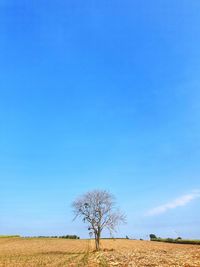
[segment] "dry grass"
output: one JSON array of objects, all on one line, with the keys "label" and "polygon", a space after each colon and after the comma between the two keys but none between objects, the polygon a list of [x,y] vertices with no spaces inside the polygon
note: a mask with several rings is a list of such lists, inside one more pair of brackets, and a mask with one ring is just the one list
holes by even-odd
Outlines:
[{"label": "dry grass", "polygon": [[120,240],[102,240],[101,244],[102,248],[102,252],[93,252],[94,248],[94,244],[93,241],[83,240],[48,239],[39,239],[35,238],[31,239],[13,238],[4,238],[0,240],[0,266],[22,267],[53,266],[51,267],[60,266],[79,267],[86,266],[95,267],[99,266],[103,267],[110,266],[151,267],[155,266],[162,267],[168,266],[195,267],[200,267],[200,246],[160,243],[156,242],[144,241]]}]

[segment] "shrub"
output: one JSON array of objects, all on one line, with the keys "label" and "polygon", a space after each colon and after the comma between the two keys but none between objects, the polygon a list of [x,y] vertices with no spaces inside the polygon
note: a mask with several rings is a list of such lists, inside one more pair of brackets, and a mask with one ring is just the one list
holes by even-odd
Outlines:
[{"label": "shrub", "polygon": [[150,239],[150,240],[154,239],[158,239],[157,238],[155,234],[151,234],[149,235]]}]

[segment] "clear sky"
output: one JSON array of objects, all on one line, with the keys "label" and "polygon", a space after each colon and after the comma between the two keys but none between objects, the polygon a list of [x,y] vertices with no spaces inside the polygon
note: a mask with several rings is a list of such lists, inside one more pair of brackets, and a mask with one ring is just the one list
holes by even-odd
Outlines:
[{"label": "clear sky", "polygon": [[0,188],[0,234],[43,235],[76,234],[87,238],[87,230],[81,222],[72,222],[71,202],[79,195],[92,189],[106,189],[114,194],[122,210],[126,212],[128,223],[119,229],[118,235],[145,238],[150,232],[162,236],[176,236],[200,238],[200,78],[200,0],[153,0],[155,1],[127,0],[76,1],[28,0],[0,0]]}]

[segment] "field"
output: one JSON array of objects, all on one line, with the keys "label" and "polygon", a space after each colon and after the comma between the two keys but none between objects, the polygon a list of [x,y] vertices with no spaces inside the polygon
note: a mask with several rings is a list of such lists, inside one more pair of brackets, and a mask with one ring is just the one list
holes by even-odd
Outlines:
[{"label": "field", "polygon": [[101,240],[102,251],[98,252],[94,252],[94,242],[90,240],[79,240],[32,238],[2,238],[0,241],[0,266],[32,267],[39,266],[67,266],[71,267],[80,266],[78,267],[87,266],[93,267],[102,266],[119,266],[146,267],[165,266],[200,267],[200,246],[191,245],[173,244],[157,242],[126,240],[121,239],[111,240]]}]

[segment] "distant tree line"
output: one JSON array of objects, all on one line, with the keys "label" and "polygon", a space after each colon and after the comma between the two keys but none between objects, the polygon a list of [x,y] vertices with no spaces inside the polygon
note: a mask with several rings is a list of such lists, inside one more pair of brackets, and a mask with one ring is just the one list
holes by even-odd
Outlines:
[{"label": "distant tree line", "polygon": [[200,245],[200,240],[196,240],[182,239],[181,237],[173,238],[162,238],[158,237],[154,234],[150,234],[149,236],[151,241],[164,242],[170,243],[183,244],[189,244]]},{"label": "distant tree line", "polygon": [[0,238],[19,238],[21,236],[19,235],[0,235]]},{"label": "distant tree line", "polygon": [[70,235],[56,236],[44,236],[40,235],[42,236],[27,237],[25,238],[56,238],[71,239],[80,239],[80,237],[76,235]]},{"label": "distant tree line", "polygon": [[57,238],[71,239],[80,239],[80,237],[75,235],[62,235],[64,236],[60,236]]}]

